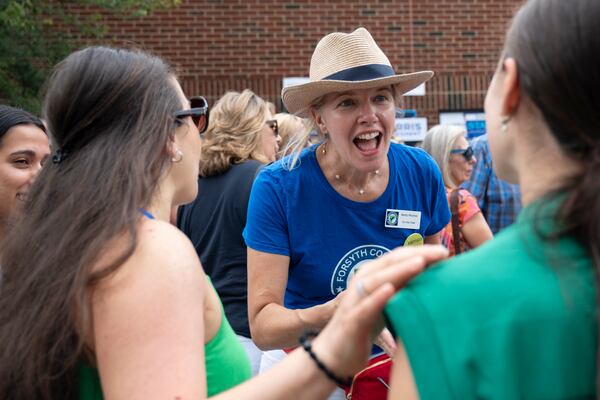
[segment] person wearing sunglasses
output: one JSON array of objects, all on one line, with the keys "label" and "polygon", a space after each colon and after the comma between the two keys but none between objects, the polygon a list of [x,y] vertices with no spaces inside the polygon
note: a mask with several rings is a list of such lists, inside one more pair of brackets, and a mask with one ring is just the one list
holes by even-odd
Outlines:
[{"label": "person wearing sunglasses", "polygon": [[279,152],[281,145],[282,138],[280,134],[280,127],[279,122],[273,115],[271,119],[266,122],[267,126],[271,129],[271,132],[267,132],[261,139],[261,151],[269,161],[269,162],[273,162],[277,160]]},{"label": "person wearing sunglasses", "polygon": [[469,179],[477,160],[466,139],[466,130],[462,127],[450,125],[437,125],[429,130],[424,139],[422,147],[432,156],[441,170],[446,188],[446,192],[452,216],[451,220],[442,232],[442,243],[449,249],[451,256],[476,247],[491,239],[493,235],[480,209],[474,196],[465,189],[459,189],[460,185]]},{"label": "person wearing sunglasses", "polygon": [[266,102],[249,89],[242,92],[228,92],[212,107],[210,123],[203,137],[198,185],[201,189],[194,201],[179,208],[177,225],[191,240],[206,272],[220,297],[227,317],[234,331],[244,346],[251,362],[252,374],[256,375],[259,371],[262,352],[252,341],[248,324],[247,303],[247,284],[246,247],[241,233],[246,223],[246,212],[252,184],[261,166],[275,160],[280,139],[278,132],[278,121],[274,119]]},{"label": "person wearing sunglasses", "polygon": [[288,113],[279,113],[274,116],[278,123],[278,127],[281,138],[279,157],[280,158],[284,156],[287,148],[288,149],[293,146],[293,144],[307,136],[311,129],[311,125],[307,120]]},{"label": "person wearing sunglasses", "polygon": [[[275,369],[251,380],[249,360],[225,317],[222,305],[188,238],[168,222],[171,207],[192,201],[197,195],[201,148],[200,131],[208,114],[192,109],[170,67],[163,60],[140,51],[91,46],[74,53],[58,64],[50,79],[44,102],[44,113],[56,152],[30,189],[23,217],[10,230],[2,243],[0,293],[0,399],[204,399],[215,396],[219,399],[324,399],[335,387],[335,380],[345,380],[365,366],[372,338],[381,328],[381,310],[393,293],[428,264],[447,255],[443,247],[402,249],[363,266],[330,323],[317,335],[304,335],[302,347]],[[260,123],[265,126],[269,115],[263,113]]]},{"label": "person wearing sunglasses", "polygon": [[208,103],[204,97],[200,96],[196,96],[189,99],[190,106],[191,108],[187,110],[182,110],[177,112],[173,114],[178,124],[182,124],[186,117],[191,117],[192,121],[198,129],[200,134],[203,134],[206,130],[208,126],[209,118],[209,114]]}]

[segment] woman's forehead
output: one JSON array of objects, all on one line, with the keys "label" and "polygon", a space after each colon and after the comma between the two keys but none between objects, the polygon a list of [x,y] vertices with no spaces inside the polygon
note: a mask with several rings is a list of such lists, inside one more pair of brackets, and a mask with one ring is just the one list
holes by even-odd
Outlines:
[{"label": "woman's forehead", "polygon": [[362,89],[356,89],[339,92],[328,93],[325,97],[325,101],[332,100],[342,96],[358,96],[367,94],[371,93],[386,92],[392,93],[392,86],[383,86],[381,87],[370,88]]}]

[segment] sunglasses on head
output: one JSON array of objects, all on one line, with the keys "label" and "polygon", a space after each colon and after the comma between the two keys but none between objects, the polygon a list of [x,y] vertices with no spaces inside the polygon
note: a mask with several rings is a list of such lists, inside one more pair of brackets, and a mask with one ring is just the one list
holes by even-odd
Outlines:
[{"label": "sunglasses on head", "polygon": [[209,109],[208,104],[205,98],[201,96],[196,96],[189,99],[191,108],[186,110],[182,110],[174,113],[173,115],[178,121],[187,117],[191,117],[193,122],[197,126],[200,133],[204,133],[208,125],[209,115]]},{"label": "sunglasses on head", "polygon": [[460,154],[464,157],[467,162],[469,162],[473,159],[474,153],[473,149],[470,146],[465,149],[453,149],[449,152],[452,154]]},{"label": "sunglasses on head", "polygon": [[267,120],[266,123],[273,131],[274,135],[277,136],[278,134],[278,123],[276,119],[272,119],[274,120]]}]

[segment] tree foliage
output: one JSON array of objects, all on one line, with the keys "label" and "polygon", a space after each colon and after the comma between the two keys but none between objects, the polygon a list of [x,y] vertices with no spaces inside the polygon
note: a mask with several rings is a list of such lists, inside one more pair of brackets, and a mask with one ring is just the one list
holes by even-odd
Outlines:
[{"label": "tree foliage", "polygon": [[[100,38],[106,34],[106,27],[102,25],[99,12],[105,10],[110,11],[133,18],[144,17],[156,9],[169,7],[178,4],[180,0],[72,0],[68,2],[57,0],[0,0],[0,103],[21,107],[35,113],[39,112],[41,104],[40,91],[52,66],[65,57],[76,45],[77,37]],[[72,6],[90,8],[97,11],[84,17],[68,13]]]}]

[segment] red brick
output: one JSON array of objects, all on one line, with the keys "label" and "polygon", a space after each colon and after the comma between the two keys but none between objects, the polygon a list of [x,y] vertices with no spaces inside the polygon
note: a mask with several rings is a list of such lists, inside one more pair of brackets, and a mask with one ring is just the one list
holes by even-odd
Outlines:
[{"label": "red brick", "polygon": [[[431,123],[437,121],[438,110],[455,103],[477,108],[482,106],[485,88],[474,87],[477,81],[488,81],[495,68],[509,19],[522,0],[372,0],[368,1],[348,0],[251,0],[237,1],[183,0],[179,7],[166,10],[158,10],[143,19],[102,12],[102,19],[109,27],[109,37],[114,37],[114,43],[135,44],[139,47],[161,55],[177,66],[184,88],[202,88],[209,99],[215,99],[224,93],[213,92],[226,87],[234,87],[233,78],[238,84],[257,85],[256,90],[277,104],[282,80],[284,76],[306,76],[311,55],[317,40],[325,34],[337,30],[349,31],[359,26],[367,27],[399,71],[408,72],[411,68],[435,70],[439,81],[428,84],[425,98],[407,98],[406,107],[418,107],[418,113],[432,118]],[[467,89],[442,89],[441,82],[451,76],[458,76],[467,82]],[[93,8],[66,4],[70,13],[88,16],[98,11]],[[81,43],[91,42],[87,37]]]}]

